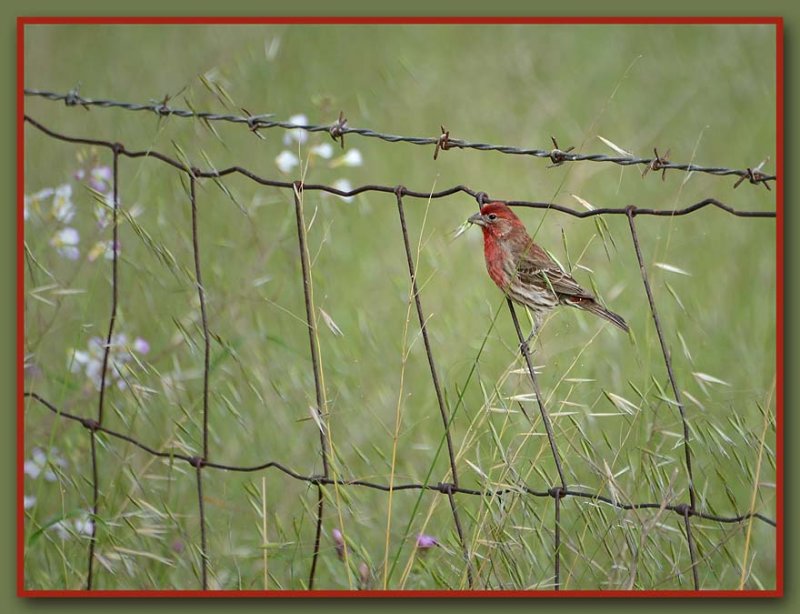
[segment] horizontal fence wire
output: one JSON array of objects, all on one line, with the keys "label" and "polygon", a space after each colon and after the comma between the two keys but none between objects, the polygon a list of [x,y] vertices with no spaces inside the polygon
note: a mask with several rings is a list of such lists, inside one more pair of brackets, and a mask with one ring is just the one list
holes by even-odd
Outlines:
[{"label": "horizontal fence wire", "polygon": [[[258,175],[243,167],[236,165],[221,169],[204,170],[194,167],[190,167],[177,159],[153,150],[128,150],[122,144],[104,140],[68,136],[49,129],[26,114],[23,120],[49,136],[67,142],[103,147],[111,149],[118,148],[119,153],[131,158],[150,157],[155,158],[185,173],[190,173],[197,178],[220,178],[230,175],[239,174],[261,185],[294,190],[296,186],[296,182],[269,179]],[[510,206],[514,206],[553,210],[579,218],[586,218],[601,215],[629,215],[630,210],[636,216],[677,217],[687,215],[707,207],[714,207],[738,217],[775,218],[777,214],[773,211],[746,210],[736,209],[716,198],[707,198],[682,208],[670,209],[659,209],[640,207],[596,208],[588,210],[579,210],[555,203],[520,200],[498,199]],[[460,193],[467,194],[481,201],[486,201],[486,194],[472,189],[464,185],[459,185],[433,192],[408,189],[404,186],[395,186],[368,184],[348,190],[343,190],[324,184],[300,183],[304,191],[320,191],[343,197],[350,197],[369,192],[396,194],[400,189],[405,197],[427,199],[438,199]]]},{"label": "horizontal fence wire", "polygon": [[[33,400],[61,418],[78,422],[90,432],[93,474],[93,525],[87,571],[87,589],[92,587],[99,482],[95,446],[97,433],[132,444],[152,456],[184,461],[196,469],[201,538],[201,587],[208,588],[208,556],[202,478],[203,469],[248,473],[274,469],[291,478],[317,487],[318,496],[314,548],[307,588],[313,588],[320,549],[320,539],[323,516],[323,486],[360,487],[386,492],[403,491],[432,491],[448,496],[455,529],[461,546],[468,586],[474,583],[472,560],[465,538],[455,495],[490,497],[515,494],[554,499],[553,589],[560,589],[563,499],[570,497],[606,504],[621,510],[669,510],[681,516],[690,557],[693,585],[699,591],[697,552],[690,519],[697,518],[720,523],[738,523],[752,518],[776,528],[776,520],[757,512],[726,516],[698,510],[691,465],[690,431],[645,268],[634,220],[635,216],[685,216],[710,206],[742,218],[775,218],[775,211],[739,210],[711,197],[683,208],[668,210],[633,206],[579,210],[552,203],[505,199],[508,205],[553,210],[579,218],[601,215],[625,215],[628,220],[633,244],[668,376],[683,425],[683,446],[690,501],[679,503],[663,501],[630,502],[570,487],[560,462],[557,443],[539,388],[528,347],[510,300],[509,310],[534,389],[559,478],[559,485],[537,490],[521,483],[513,487],[472,489],[460,486],[450,431],[452,415],[448,415],[432,351],[405,220],[403,198],[439,199],[460,193],[469,194],[480,204],[489,201],[488,194],[460,185],[433,193],[412,190],[404,186],[366,185],[343,191],[327,185],[280,181],[262,177],[241,166],[203,170],[154,150],[131,151],[119,142],[64,135],[25,115],[24,121],[50,137],[62,141],[105,148],[113,152],[114,241],[117,237],[118,181],[118,156],[133,158],[147,157],[156,159],[189,176],[193,250],[205,348],[203,372],[203,455],[194,457],[174,450],[159,450],[135,437],[114,431],[102,424],[104,381],[101,385],[97,420],[68,413],[34,391],[23,391],[24,396]],[[329,468],[329,445],[324,424],[325,403],[318,354],[311,274],[303,215],[302,194],[310,189],[347,197],[368,192],[395,194],[410,282],[410,297],[415,305],[448,450],[450,482],[389,484],[332,475]],[[237,173],[259,184],[292,191],[294,197],[312,367],[316,394],[316,418],[319,424],[323,474],[305,475],[276,460],[250,466],[232,465],[210,459],[208,441],[209,332],[205,306],[205,289],[202,284],[195,184],[199,179],[216,179]],[[745,180],[768,187],[775,178],[757,170],[673,164],[656,154],[654,159],[584,156],[556,150],[526,150],[449,139],[449,135],[437,138],[402,137],[348,127],[342,114],[335,124],[321,126],[272,121],[265,115],[243,117],[174,109],[163,102],[144,105],[82,98],[75,91],[65,94],[26,89],[24,94],[64,102],[70,106],[116,107],[132,111],[147,110],[162,116],[192,117],[207,121],[225,121],[245,124],[254,131],[266,128],[303,129],[312,132],[326,131],[337,140],[350,133],[389,141],[436,146],[436,152],[453,147],[550,158],[555,163],[588,161],[645,166],[645,170],[675,170],[739,176],[738,184]],[[108,340],[103,354],[106,363],[115,319],[119,283],[116,253],[113,249],[112,302]]]},{"label": "horizontal fence wire", "polygon": [[[267,461],[259,464],[242,466],[209,461],[204,462],[199,457],[184,454],[175,450],[159,450],[135,438],[105,427],[98,426],[95,421],[61,410],[35,392],[25,391],[24,396],[33,399],[59,417],[79,423],[87,429],[102,432],[111,437],[130,443],[152,456],[183,461],[194,467],[199,463],[206,468],[232,472],[252,473],[270,469],[274,469],[294,479],[316,485],[358,486],[385,492],[393,491],[424,490],[445,494],[449,492],[473,496],[492,497],[510,494],[524,494],[536,497],[558,497],[559,493],[552,490],[537,490],[524,485],[515,487],[476,489],[455,486],[451,483],[409,483],[389,485],[360,479],[336,479],[319,475],[304,475],[277,461]],[[663,509],[677,513],[682,517],[687,515],[722,523],[736,523],[754,518],[774,527],[778,526],[775,520],[761,513],[749,513],[729,516],[717,515],[690,508],[687,504],[665,504],[661,502],[640,502],[626,503],[600,494],[568,488],[561,490],[560,497],[571,496],[601,502],[622,510]]]}]

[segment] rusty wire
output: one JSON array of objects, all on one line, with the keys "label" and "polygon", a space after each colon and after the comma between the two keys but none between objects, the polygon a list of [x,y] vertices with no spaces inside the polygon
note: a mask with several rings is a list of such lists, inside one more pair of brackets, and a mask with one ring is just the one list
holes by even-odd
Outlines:
[{"label": "rusty wire", "polygon": [[[453,487],[458,489],[459,483],[455,453],[449,428],[452,417],[447,416],[447,410],[436,368],[418,287],[414,262],[409,239],[402,197],[403,192],[402,188],[398,188],[396,195],[398,210],[413,296],[423,339],[424,345],[439,409],[443,424],[447,447]],[[471,563],[456,503],[451,491],[448,491],[448,501],[450,505],[456,530],[462,550],[462,554],[465,560],[469,588],[473,587],[473,575]]]},{"label": "rusty wire", "polygon": [[[196,178],[189,174],[192,227],[192,246],[195,268],[195,281],[197,286],[200,309],[204,343],[203,388],[202,398],[203,416],[202,428],[203,450],[202,458],[195,460],[198,501],[203,501],[202,478],[202,470],[204,465],[209,459],[209,388],[210,366],[210,337],[206,307],[206,293],[202,282],[198,226],[198,213],[196,193]],[[203,590],[208,589],[208,564],[205,513],[201,508],[200,518],[201,536],[201,581]]]},{"label": "rusty wire", "polygon": [[[119,147],[120,153],[131,158],[150,157],[155,158],[185,173],[191,173],[198,178],[220,178],[234,174],[240,174],[261,185],[294,190],[295,182],[268,179],[257,175],[246,168],[236,165],[221,169],[215,169],[204,171],[198,168],[190,168],[178,160],[154,150],[128,150],[118,143],[102,140],[68,136],[51,130],[26,114],[23,120],[49,136],[62,141],[108,148]],[[777,214],[773,211],[746,210],[736,209],[715,198],[707,198],[682,208],[672,209],[655,209],[634,206],[633,210],[636,216],[678,217],[690,214],[707,207],[715,207],[739,217],[774,218]],[[601,215],[627,215],[631,207],[605,208],[597,208],[589,210],[579,210],[555,203],[494,198],[511,206],[553,210],[579,218],[586,218]],[[396,193],[398,186],[368,184],[349,190],[341,190],[328,185],[301,183],[303,191],[320,191],[343,197],[349,197],[368,192]],[[486,199],[485,193],[474,190],[464,185],[459,185],[434,192],[413,190],[403,187],[403,194],[408,197],[426,199],[437,199],[460,193],[465,193],[479,200]]]},{"label": "rusty wire", "polygon": [[[302,185],[298,182],[293,185],[293,194],[295,207],[303,284],[306,315],[309,334],[310,352],[315,385],[316,404],[315,411],[320,434],[320,444],[323,468],[323,478],[329,478],[329,460],[328,456],[329,446],[323,412],[324,408],[324,395],[322,387],[316,324],[311,295],[312,278],[306,236],[306,229],[303,213],[303,204],[301,199]],[[314,547],[309,577],[309,590],[313,589],[317,564],[320,552],[320,547],[324,508],[324,495],[321,485],[317,485],[318,497]]]},{"label": "rusty wire", "polygon": [[[112,191],[112,292],[109,322],[105,346],[104,345],[98,400],[96,427],[102,426],[104,414],[106,382],[111,345],[117,314],[119,277],[118,276],[118,235],[119,231],[118,216],[119,205],[118,192],[118,182],[119,150],[114,146],[113,151]],[[93,427],[89,429],[91,440],[91,460],[93,480],[92,499],[92,518],[97,519],[99,506],[99,493],[98,462],[95,436],[97,428]],[[97,529],[97,522],[93,519],[90,534],[87,570],[87,590],[91,590],[93,586],[93,566]]]},{"label": "rusty wire", "polygon": [[[683,446],[690,501],[688,509],[696,509],[696,495],[692,468],[689,426],[685,409],[672,367],[671,355],[663,333],[642,254],[634,220],[635,210],[631,206],[627,215],[633,244],[652,317],[659,341],[668,377],[679,412],[683,430]],[[696,551],[691,529],[691,524],[686,511],[684,515],[686,535],[690,555],[694,586],[699,590],[699,583],[697,569]]]},{"label": "rusty wire", "polygon": [[[326,478],[320,475],[305,475],[277,461],[269,461],[254,465],[233,465],[212,461],[203,464],[205,468],[234,472],[250,473],[274,469],[296,480],[315,485],[358,486],[385,492],[395,491],[424,490],[445,494],[449,492],[473,496],[492,497],[514,494],[525,494],[541,498],[558,496],[554,489],[539,490],[523,485],[515,487],[478,489],[456,487],[450,483],[410,483],[390,485],[359,479]],[[776,521],[763,514],[756,512],[730,516],[723,516],[692,509],[686,504],[672,504],[664,505],[660,502],[639,502],[627,503],[599,494],[568,488],[560,493],[561,498],[568,496],[588,499],[601,502],[625,511],[644,509],[665,509],[674,512],[682,517],[687,513],[691,517],[696,517],[716,522],[731,524],[754,518],[774,527],[778,526]],[[152,456],[183,461],[195,468],[197,461],[197,457],[185,454],[173,449],[167,450],[159,450],[137,439],[106,427],[98,427],[94,421],[62,410],[35,392],[24,391],[24,396],[34,400],[59,417],[80,423],[84,428],[96,430],[116,439],[132,444]]]},{"label": "rusty wire", "polygon": [[452,138],[448,129],[441,125],[441,135],[434,137],[404,136],[379,132],[371,129],[350,127],[342,111],[332,124],[296,124],[291,122],[274,120],[272,114],[253,115],[244,110],[246,115],[238,115],[196,111],[168,106],[169,95],[160,101],[152,101],[144,104],[103,99],[93,99],[80,96],[75,88],[65,94],[25,87],[24,96],[39,97],[52,101],[62,101],[68,106],[81,106],[87,110],[92,107],[119,108],[131,111],[149,111],[160,117],[197,118],[207,123],[215,121],[244,124],[258,136],[258,130],[276,128],[327,133],[344,147],[344,135],[352,134],[368,138],[375,138],[391,143],[401,142],[417,145],[434,147],[434,161],[438,158],[440,152],[452,149],[471,149],[481,151],[493,151],[505,154],[529,156],[550,160],[553,167],[569,162],[603,162],[626,166],[644,166],[643,176],[650,170],[662,172],[662,180],[667,170],[699,172],[720,176],[738,176],[734,188],[746,180],[755,185],[761,184],[770,190],[769,182],[777,180],[776,176],[762,172],[759,165],[742,169],[704,166],[688,163],[675,163],[668,160],[669,150],[661,157],[654,148],[654,158],[648,158],[632,156],[572,153],[573,147],[560,150],[556,139],[552,137],[553,149],[520,148],[511,146],[474,142]]},{"label": "rusty wire", "polygon": [[[93,589],[93,563],[97,530],[99,479],[97,471],[96,438],[98,433],[127,442],[155,457],[185,461],[195,468],[200,526],[201,582],[203,590],[208,587],[208,566],[210,558],[207,547],[202,471],[208,469],[236,472],[252,472],[274,469],[292,478],[318,487],[318,503],[314,548],[309,578],[309,589],[313,588],[319,554],[323,509],[323,486],[357,486],[383,491],[425,490],[447,495],[464,560],[469,586],[475,579],[454,495],[492,497],[507,494],[524,494],[536,497],[551,497],[554,501],[554,589],[560,589],[560,567],[562,499],[572,497],[604,503],[621,510],[670,510],[682,517],[690,557],[694,588],[699,591],[698,562],[690,518],[694,517],[722,523],[735,523],[755,518],[775,528],[776,521],[760,513],[722,516],[698,510],[692,474],[688,424],[646,272],[634,220],[635,216],[683,216],[711,205],[741,218],[769,218],[777,215],[771,211],[737,210],[718,200],[709,198],[680,209],[664,210],[632,206],[581,211],[553,203],[507,200],[508,205],[550,209],[580,218],[598,215],[626,215],[650,308],[670,382],[680,414],[684,433],[683,443],[690,501],[686,503],[648,502],[624,502],[596,493],[570,488],[562,466],[556,440],[532,365],[528,347],[512,304],[507,303],[535,392],[559,479],[559,485],[537,490],[525,485],[502,488],[471,489],[460,486],[450,431],[452,415],[448,415],[427,330],[405,219],[403,197],[434,199],[460,193],[470,194],[480,204],[489,199],[486,194],[461,185],[433,193],[410,190],[404,186],[366,185],[345,192],[326,185],[279,181],[263,178],[242,167],[236,166],[221,170],[201,170],[154,150],[132,151],[120,143],[104,140],[69,136],[53,131],[26,115],[25,121],[48,136],[61,141],[92,145],[109,149],[114,158],[113,187],[114,201],[112,267],[112,303],[107,344],[104,350],[104,373],[106,368],[115,318],[119,284],[117,264],[118,156],[133,158],[151,157],[171,166],[189,176],[194,263],[205,344],[203,402],[203,456],[184,455],[174,450],[159,450],[134,437],[113,431],[102,424],[105,376],[101,381],[97,420],[67,413],[34,391],[24,391],[24,396],[33,399],[59,417],[80,423],[89,431],[91,439],[93,505],[93,523],[87,570],[87,589]],[[301,195],[304,190],[319,190],[342,196],[351,196],[366,192],[393,193],[396,198],[411,287],[447,444],[452,482],[434,483],[385,484],[357,479],[345,479],[330,475],[329,448],[323,418],[324,402],[311,294],[311,273],[306,242]],[[292,190],[294,195],[309,340],[317,403],[314,409],[319,423],[323,474],[305,475],[277,461],[268,461],[252,466],[232,465],[210,460],[208,443],[209,415],[209,331],[205,308],[206,291],[202,284],[195,184],[199,179],[223,177],[236,172],[262,185]],[[28,90],[25,94],[63,100],[69,104],[116,106],[133,110],[151,110],[163,115],[189,116],[159,105],[131,105],[109,101],[98,101]],[[340,115],[338,131],[325,127],[337,139],[351,132],[365,136],[383,136],[376,133],[347,129],[345,119]],[[756,177],[751,169],[743,171],[727,170],[714,174],[737,174],[756,183],[770,181],[775,177]],[[457,145],[446,136],[437,142],[441,150],[456,146],[488,149],[468,144]],[[663,159],[648,162],[651,170],[664,170]],[[234,116],[209,116],[204,119],[239,122]],[[399,136],[396,140],[416,142]]]}]

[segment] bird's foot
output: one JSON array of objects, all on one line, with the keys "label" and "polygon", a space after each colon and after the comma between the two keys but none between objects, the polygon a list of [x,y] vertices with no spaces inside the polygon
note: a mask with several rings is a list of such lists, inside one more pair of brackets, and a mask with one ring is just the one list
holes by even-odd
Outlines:
[{"label": "bird's foot", "polygon": [[528,336],[525,341],[520,344],[520,350],[525,354],[531,354],[531,342],[535,340],[539,331],[535,327]]}]

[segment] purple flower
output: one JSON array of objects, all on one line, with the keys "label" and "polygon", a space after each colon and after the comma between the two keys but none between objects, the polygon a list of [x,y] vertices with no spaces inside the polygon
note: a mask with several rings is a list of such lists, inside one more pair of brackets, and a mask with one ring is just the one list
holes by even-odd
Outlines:
[{"label": "purple flower", "polygon": [[[107,385],[116,384],[118,388],[124,389],[126,385],[125,378],[125,373],[131,369],[131,362],[134,357],[133,352],[140,354],[146,354],[150,348],[147,341],[139,337],[135,338],[131,347],[125,332],[113,335],[109,346],[108,361],[105,380]],[[104,339],[96,336],[89,339],[86,351],[75,349],[69,354],[68,363],[71,371],[75,373],[83,371],[88,379],[92,382],[98,391],[101,387],[103,380],[103,365],[106,345]]]},{"label": "purple flower", "polygon": [[73,175],[74,179],[78,181],[86,182],[90,189],[99,194],[106,195],[110,194],[112,191],[113,173],[112,168],[107,165],[99,165],[86,168],[79,168]]},{"label": "purple flower", "polygon": [[94,190],[101,193],[106,193],[110,191],[110,184],[113,177],[111,168],[104,165],[95,167],[90,171],[89,186]]},{"label": "purple flower", "polygon": [[331,532],[338,558],[343,561],[345,557],[345,541],[342,532],[338,528],[334,528]]},{"label": "purple flower", "polygon": [[439,545],[438,541],[435,537],[428,535],[423,534],[419,534],[417,537],[416,544],[417,548],[423,551],[429,550]]},{"label": "purple flower", "polygon": [[138,336],[134,341],[133,347],[135,351],[141,354],[146,354],[150,351],[150,346],[148,342],[144,339]]}]

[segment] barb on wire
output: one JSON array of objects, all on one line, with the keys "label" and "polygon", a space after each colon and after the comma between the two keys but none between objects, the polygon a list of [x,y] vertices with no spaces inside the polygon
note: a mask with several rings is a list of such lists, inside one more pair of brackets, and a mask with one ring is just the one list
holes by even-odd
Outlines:
[{"label": "barb on wire", "polygon": [[339,142],[342,149],[345,147],[344,132],[347,127],[347,120],[344,115],[344,111],[340,111],[338,119],[335,123],[330,126],[329,133],[332,139]]},{"label": "barb on wire", "polygon": [[450,132],[446,130],[444,126],[441,126],[441,136],[437,139],[433,157],[434,160],[437,160],[439,152],[448,150],[451,147],[450,142]]},{"label": "barb on wire", "polygon": [[735,190],[746,179],[752,184],[756,185],[760,183],[768,190],[771,190],[768,181],[769,181],[769,177],[758,169],[760,168],[753,169],[748,167],[733,186]]},{"label": "barb on wire", "polygon": [[[670,148],[666,152],[663,156],[659,155],[657,148],[654,148],[654,157],[650,164],[643,170],[642,177],[646,176],[649,171],[658,172],[660,169],[662,173],[662,181],[665,181],[666,173],[669,163]],[[765,184],[769,190],[769,185],[765,183]]]},{"label": "barb on wire", "polygon": [[777,180],[776,175],[769,175],[753,169],[737,169],[718,166],[713,167],[684,163],[672,163],[658,158],[646,158],[631,156],[611,156],[600,154],[585,154],[571,153],[571,148],[561,152],[556,145],[555,150],[523,148],[462,140],[450,138],[449,132],[442,127],[441,134],[436,137],[419,137],[388,134],[369,129],[348,127],[341,113],[338,121],[331,124],[298,124],[270,119],[272,114],[242,116],[194,111],[166,106],[165,102],[135,103],[103,99],[92,99],[79,96],[75,90],[65,94],[29,88],[24,88],[25,96],[40,97],[52,101],[62,101],[69,106],[80,105],[87,109],[93,106],[104,108],[120,108],[132,111],[148,111],[156,113],[159,117],[170,116],[189,118],[195,117],[208,122],[219,121],[245,124],[252,132],[262,129],[277,128],[315,132],[327,132],[335,139],[340,139],[343,147],[344,134],[353,134],[369,138],[376,138],[390,143],[401,142],[417,145],[435,146],[434,159],[438,157],[439,151],[456,148],[483,151],[496,151],[504,154],[529,156],[550,159],[556,167],[565,162],[603,162],[626,166],[636,166],[651,167],[655,162],[661,170],[672,169],[687,172],[699,172],[720,176],[739,176],[736,187],[746,178],[753,184],[761,184],[769,188],[769,182]]},{"label": "barb on wire", "polygon": [[552,168],[562,165],[567,159],[566,155],[574,149],[573,145],[564,150],[561,150],[555,137],[551,135],[551,140],[553,144],[553,148],[550,152],[549,156],[552,162],[553,163],[547,167]]},{"label": "barb on wire", "polygon": [[[203,464],[204,468],[233,472],[250,473],[274,469],[296,480],[316,485],[358,486],[385,492],[393,491],[424,490],[446,494],[450,493],[490,498],[502,495],[524,494],[539,498],[574,497],[601,502],[623,511],[652,509],[657,510],[666,509],[682,516],[687,515],[725,524],[739,523],[754,517],[772,527],[777,527],[776,521],[761,513],[753,512],[730,516],[722,516],[690,508],[684,503],[665,505],[661,502],[640,502],[626,503],[600,494],[569,488],[561,490],[553,489],[541,491],[525,486],[479,489],[456,487],[451,483],[432,484],[418,483],[395,484],[391,486],[366,480],[333,478],[316,475],[304,475],[277,461],[269,461],[254,465],[233,465],[212,461]],[[159,450],[132,437],[105,427],[98,426],[95,421],[61,410],[36,392],[23,391],[24,397],[33,399],[58,417],[79,423],[85,428],[92,429],[135,446],[152,456],[166,459],[183,461],[195,468],[198,458],[172,450]]]}]

